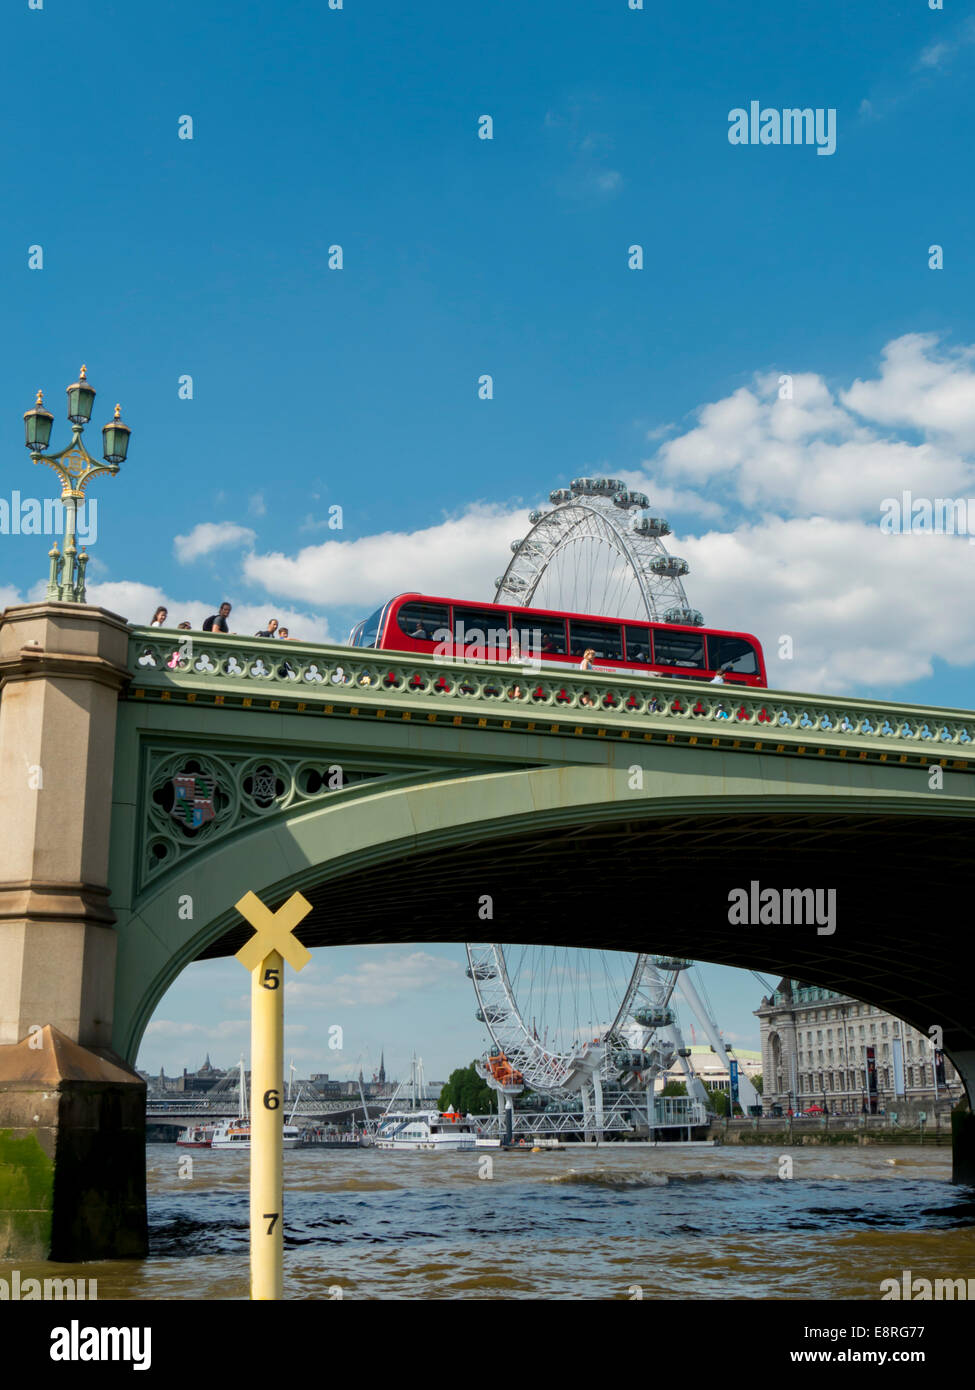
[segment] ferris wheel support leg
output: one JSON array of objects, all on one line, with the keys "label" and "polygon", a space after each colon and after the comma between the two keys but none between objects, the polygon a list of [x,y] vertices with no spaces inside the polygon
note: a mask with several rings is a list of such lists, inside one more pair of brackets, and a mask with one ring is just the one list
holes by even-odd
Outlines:
[{"label": "ferris wheel support leg", "polygon": [[[718,1058],[730,1072],[730,1061],[725,1046],[715,1023],[706,1010],[686,972],[680,978],[678,986],[687,1001],[698,1018]],[[748,1107],[759,1103],[759,1098],[751,1080],[739,1069],[739,1103],[743,1106],[746,1114]]]},{"label": "ferris wheel support leg", "polygon": [[604,1112],[601,1079],[598,1071],[594,1071],[592,1079],[595,1127],[595,1139],[597,1143],[603,1141],[604,1121]]},{"label": "ferris wheel support leg", "polygon": [[592,1109],[588,1086],[583,1086],[580,1095],[583,1113],[583,1126],[584,1140],[587,1144],[591,1141],[592,1131]]}]

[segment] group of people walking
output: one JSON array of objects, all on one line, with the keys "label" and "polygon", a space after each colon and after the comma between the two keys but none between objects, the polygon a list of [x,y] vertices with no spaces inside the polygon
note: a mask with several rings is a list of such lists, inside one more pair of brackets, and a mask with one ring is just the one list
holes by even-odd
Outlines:
[{"label": "group of people walking", "polygon": [[[220,606],[218,612],[207,617],[202,624],[202,631],[230,634],[228,619],[233,606],[230,602],[224,601]],[[258,637],[290,640],[289,628],[279,626],[278,620],[272,617],[268,619],[266,628],[254,634]],[[149,625],[155,627],[168,627],[168,609],[164,606],[158,606]],[[189,621],[181,621],[177,626],[177,630],[190,630],[192,625]]]}]

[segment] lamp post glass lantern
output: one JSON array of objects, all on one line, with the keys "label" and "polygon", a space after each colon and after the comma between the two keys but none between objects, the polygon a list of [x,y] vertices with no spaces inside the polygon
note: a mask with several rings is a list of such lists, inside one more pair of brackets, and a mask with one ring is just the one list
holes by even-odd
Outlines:
[{"label": "lamp post glass lantern", "polygon": [[72,426],[72,442],[50,457],[45,453],[50,439],[54,416],[43,406],[43,394],[39,390],[34,408],[24,413],[25,443],[34,464],[43,463],[52,468],[61,482],[61,498],[65,515],[62,553],[55,541],[49,553],[50,565],[47,592],[48,601],[84,603],[86,599],[85,572],[89,557],[84,550],[78,555],[75,539],[78,503],[85,503],[87,486],[93,478],[106,473],[115,475],[126,458],[131,430],[121,419],[120,405],[116,405],[113,419],[103,427],[103,462],[96,461],[87,451],[82,441],[84,426],[90,421],[96,392],[87,379],[86,367],[82,365],[78,380],[66,388],[68,419]]}]

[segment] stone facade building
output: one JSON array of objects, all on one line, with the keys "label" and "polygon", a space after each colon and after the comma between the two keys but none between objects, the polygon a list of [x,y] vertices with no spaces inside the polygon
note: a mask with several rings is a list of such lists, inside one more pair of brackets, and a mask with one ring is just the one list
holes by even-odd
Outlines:
[{"label": "stone facade building", "polygon": [[783,978],[772,996],[754,1011],[760,1022],[764,1106],[766,1113],[802,1111],[816,1105],[834,1114],[884,1113],[914,1104],[955,1101],[962,1092],[958,1075],[942,1053],[934,1049],[931,1039],[894,1016],[843,994]]}]

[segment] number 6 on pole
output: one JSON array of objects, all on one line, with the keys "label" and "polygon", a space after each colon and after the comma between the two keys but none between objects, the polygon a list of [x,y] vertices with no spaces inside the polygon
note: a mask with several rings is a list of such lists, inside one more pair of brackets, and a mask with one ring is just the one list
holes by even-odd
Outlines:
[{"label": "number 6 on pole", "polygon": [[277,1300],[283,1296],[283,1114],[281,1102],[284,1087],[283,1064],[283,993],[281,983],[284,960],[299,971],[311,960],[310,953],[293,935],[293,929],[313,909],[300,893],[295,893],[275,914],[251,891],[236,903],[237,910],[255,929],[255,934],[237,954],[237,959],[251,972],[251,1095],[262,1095],[262,1103],[251,1107],[250,1235],[252,1300]]}]

